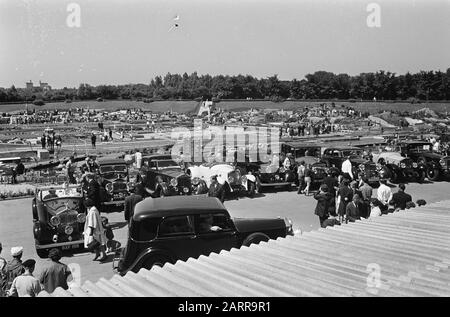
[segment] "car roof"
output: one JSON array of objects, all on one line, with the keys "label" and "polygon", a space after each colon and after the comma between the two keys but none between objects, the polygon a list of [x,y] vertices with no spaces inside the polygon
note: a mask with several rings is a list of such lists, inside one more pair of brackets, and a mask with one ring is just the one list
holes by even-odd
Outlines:
[{"label": "car roof", "polygon": [[361,148],[353,146],[336,146],[332,147],[329,147],[324,150],[331,150],[329,149],[334,150],[361,150]]},{"label": "car roof", "polygon": [[402,141],[398,143],[403,144],[432,144],[429,142],[424,140],[420,141],[422,140],[409,140],[407,141]]},{"label": "car roof", "polygon": [[103,158],[99,158],[97,161],[98,164],[101,165],[118,164],[126,164],[126,161],[123,159],[104,158]]},{"label": "car roof", "polygon": [[158,160],[162,160],[173,159],[171,154],[156,154],[154,155],[149,155],[143,156],[143,159],[149,159]]},{"label": "car roof", "polygon": [[220,200],[214,197],[209,197],[192,195],[190,196],[173,196],[157,198],[147,198],[135,205],[133,220],[138,221],[148,218],[157,218],[167,216],[183,215],[188,213],[203,214],[211,213],[213,211],[220,211],[227,212],[226,208],[223,205]]},{"label": "car roof", "polygon": [[291,142],[293,143],[287,142],[282,143],[287,146],[289,146],[295,148],[319,148],[323,147],[323,144],[306,143],[304,142]]}]

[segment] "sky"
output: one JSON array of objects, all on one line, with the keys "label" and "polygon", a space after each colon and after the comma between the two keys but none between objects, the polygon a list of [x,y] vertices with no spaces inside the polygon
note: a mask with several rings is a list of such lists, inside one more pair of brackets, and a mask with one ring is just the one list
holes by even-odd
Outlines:
[{"label": "sky", "polygon": [[[76,87],[82,82],[93,85],[106,84],[148,83],[156,76],[171,73],[223,74],[228,75],[248,74],[260,78],[275,75],[284,80],[303,79],[306,74],[321,70],[352,75],[383,70],[401,74],[423,70],[445,70],[450,67],[450,0],[187,0],[0,0],[0,87],[25,87],[25,82],[31,80],[36,84],[41,80],[55,88]],[[79,4],[81,27],[70,27],[66,21],[71,13],[67,9],[70,3]],[[368,16],[374,13],[373,9],[367,11],[368,4],[376,3],[380,10],[380,27],[369,27],[367,23]],[[178,14],[179,20],[173,21]]]}]

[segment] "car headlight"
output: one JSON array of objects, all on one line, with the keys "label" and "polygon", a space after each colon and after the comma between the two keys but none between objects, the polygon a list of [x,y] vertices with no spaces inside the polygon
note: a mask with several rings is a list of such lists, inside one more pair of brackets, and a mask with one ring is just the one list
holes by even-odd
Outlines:
[{"label": "car headlight", "polygon": [[70,235],[72,234],[74,229],[73,228],[73,227],[69,225],[65,227],[64,230],[65,234]]},{"label": "car headlight", "polygon": [[54,226],[58,226],[60,223],[60,218],[58,216],[54,216],[50,219],[50,223]]},{"label": "car headlight", "polygon": [[280,177],[277,173],[275,176],[275,180],[280,180]]},{"label": "car headlight", "polygon": [[360,170],[365,170],[365,165],[364,164],[360,164],[359,167]]},{"label": "car headlight", "polygon": [[176,187],[178,184],[178,182],[176,178],[174,178],[170,180],[170,185],[174,187]]},{"label": "car headlight", "polygon": [[228,181],[229,183],[233,183],[234,181],[234,177],[232,176],[228,176]]},{"label": "car headlight", "polygon": [[406,164],[405,163],[401,163],[400,166],[402,168],[406,168]]},{"label": "car headlight", "polygon": [[415,162],[412,164],[413,168],[417,168],[418,166],[419,165]]},{"label": "car headlight", "polygon": [[113,191],[113,187],[112,183],[108,183],[105,187],[106,190],[110,193],[114,192]]},{"label": "car headlight", "polygon": [[189,192],[189,188],[187,187],[183,187],[183,191],[184,193],[188,193]]},{"label": "car headlight", "polygon": [[441,160],[439,161],[440,165],[445,167],[446,166],[446,162],[443,160]]},{"label": "car headlight", "polygon": [[77,216],[77,222],[80,223],[84,223],[86,220],[86,215],[83,213],[79,213]]}]

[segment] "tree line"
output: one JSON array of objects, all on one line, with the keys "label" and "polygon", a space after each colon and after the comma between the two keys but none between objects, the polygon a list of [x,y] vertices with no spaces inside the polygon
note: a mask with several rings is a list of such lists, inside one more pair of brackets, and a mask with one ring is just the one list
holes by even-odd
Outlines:
[{"label": "tree line", "polygon": [[445,72],[439,71],[421,71],[417,73],[400,75],[386,71],[378,71],[374,73],[363,73],[353,76],[346,74],[336,74],[325,71],[318,71],[312,74],[307,74],[303,80],[294,79],[290,81],[279,79],[277,75],[259,79],[250,75],[227,76],[223,75],[199,75],[195,72],[191,74],[169,74],[154,77],[149,84],[106,85],[93,86],[83,83],[77,88],[66,88],[41,91],[37,87],[33,92],[23,88],[10,87],[6,89],[0,87],[0,102],[14,102],[43,100],[47,101],[90,100],[97,98],[150,101],[154,100],[201,99],[217,100],[226,99],[265,99],[275,101],[282,101],[288,99],[306,99],[373,100],[407,100],[412,102],[427,100],[450,100],[450,67]]}]

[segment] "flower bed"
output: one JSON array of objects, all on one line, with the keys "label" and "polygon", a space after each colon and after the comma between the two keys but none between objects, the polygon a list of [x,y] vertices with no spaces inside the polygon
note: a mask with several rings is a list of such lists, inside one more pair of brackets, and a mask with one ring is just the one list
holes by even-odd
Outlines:
[{"label": "flower bed", "polygon": [[16,198],[34,195],[34,186],[29,184],[18,184],[14,185],[10,184],[4,184],[0,185],[0,200]]}]

